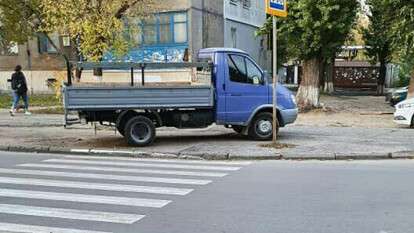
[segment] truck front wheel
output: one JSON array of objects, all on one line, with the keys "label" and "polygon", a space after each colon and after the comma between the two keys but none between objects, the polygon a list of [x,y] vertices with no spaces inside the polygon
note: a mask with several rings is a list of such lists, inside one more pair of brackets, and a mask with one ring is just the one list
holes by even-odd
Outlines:
[{"label": "truck front wheel", "polygon": [[131,118],[127,123],[125,129],[125,136],[129,145],[133,146],[144,147],[152,144],[154,140],[156,135],[156,131],[155,126],[151,119],[148,118],[144,116],[138,116]]},{"label": "truck front wheel", "polygon": [[[265,112],[261,112],[263,113],[260,113],[254,118],[249,127],[249,137],[255,140],[259,140],[263,141],[267,140],[271,140],[273,135],[273,116],[271,113]],[[279,130],[279,126],[277,123],[276,128],[276,132],[277,134]]]}]

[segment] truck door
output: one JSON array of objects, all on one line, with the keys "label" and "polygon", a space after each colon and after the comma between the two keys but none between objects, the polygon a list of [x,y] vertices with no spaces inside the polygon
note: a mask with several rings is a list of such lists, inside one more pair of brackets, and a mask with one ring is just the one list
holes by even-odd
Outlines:
[{"label": "truck door", "polygon": [[225,93],[226,99],[226,120],[227,124],[237,124],[241,125],[246,123],[255,109],[260,106],[268,103],[269,99],[268,100],[269,89],[264,79],[263,73],[256,64],[248,56],[241,54],[228,54],[226,60],[227,64],[226,85]]}]

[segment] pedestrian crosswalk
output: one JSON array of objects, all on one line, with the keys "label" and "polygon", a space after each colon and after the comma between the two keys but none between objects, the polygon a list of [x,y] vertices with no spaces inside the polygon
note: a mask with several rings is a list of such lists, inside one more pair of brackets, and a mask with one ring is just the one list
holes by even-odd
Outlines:
[{"label": "pedestrian crosswalk", "polygon": [[183,197],[197,191],[198,188],[217,182],[224,177],[249,165],[250,162],[239,161],[239,162],[182,160],[139,159],[111,157],[77,156],[65,156],[59,158],[49,159],[34,163],[19,164],[11,168],[0,168],[0,232],[60,233],[96,233],[119,232],[114,229],[119,225],[130,226],[151,214],[153,210],[160,210],[173,202],[181,202]]}]

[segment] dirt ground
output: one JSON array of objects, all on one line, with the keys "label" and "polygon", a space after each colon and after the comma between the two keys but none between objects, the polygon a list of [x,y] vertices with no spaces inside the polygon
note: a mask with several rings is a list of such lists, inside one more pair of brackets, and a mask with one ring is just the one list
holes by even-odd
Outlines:
[{"label": "dirt ground", "polygon": [[387,103],[385,103],[384,97],[372,96],[336,96],[322,95],[321,100],[322,108],[305,113],[301,113],[295,125],[302,126],[312,126],[351,127],[374,128],[400,128],[393,121],[394,108]]}]

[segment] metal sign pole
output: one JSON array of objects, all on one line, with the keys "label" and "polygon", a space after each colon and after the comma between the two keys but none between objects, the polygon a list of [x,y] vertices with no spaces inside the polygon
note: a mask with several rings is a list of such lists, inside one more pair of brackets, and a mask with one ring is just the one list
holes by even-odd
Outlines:
[{"label": "metal sign pole", "polygon": [[277,66],[277,18],[276,16],[272,16],[273,20],[273,143],[277,142],[277,91],[277,85],[278,81]]}]

